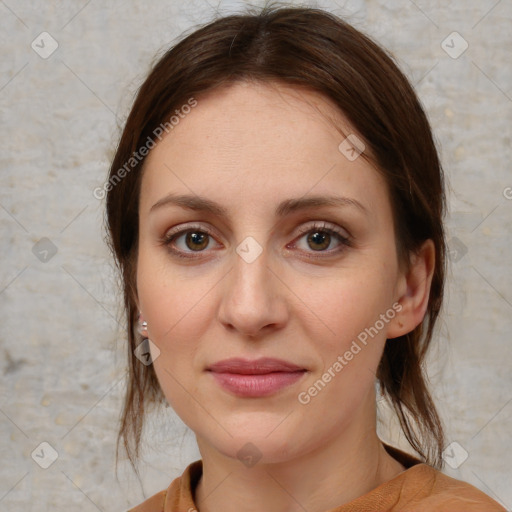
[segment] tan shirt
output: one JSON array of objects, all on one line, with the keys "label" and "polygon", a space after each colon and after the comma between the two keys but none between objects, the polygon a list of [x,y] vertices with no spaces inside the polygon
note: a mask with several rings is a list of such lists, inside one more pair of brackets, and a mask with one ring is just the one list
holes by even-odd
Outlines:
[{"label": "tan shirt", "polygon": [[[368,493],[350,502],[325,512],[508,512],[502,506],[472,485],[452,478],[398,449],[385,445],[387,451],[407,469],[394,478],[380,485]],[[202,475],[202,460],[198,460],[189,465],[181,476],[175,479],[167,489],[153,496],[138,506],[127,512],[197,512],[194,496],[195,489]]]}]

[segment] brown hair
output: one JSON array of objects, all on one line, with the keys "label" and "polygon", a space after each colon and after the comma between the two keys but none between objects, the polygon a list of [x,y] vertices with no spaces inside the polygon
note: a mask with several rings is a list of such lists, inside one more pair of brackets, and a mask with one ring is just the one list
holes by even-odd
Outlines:
[{"label": "brown hair", "polygon": [[145,407],[148,402],[164,400],[152,365],[145,366],[136,359],[133,352],[140,340],[132,329],[137,319],[135,277],[138,245],[138,206],[143,158],[126,165],[137,151],[155,136],[155,130],[189,100],[223,85],[243,80],[252,80],[269,83],[278,82],[315,91],[334,102],[362,138],[375,164],[386,180],[393,210],[398,255],[401,263],[407,264],[409,256],[428,238],[435,243],[435,266],[427,312],[422,324],[406,335],[387,341],[377,374],[381,389],[393,406],[408,442],[426,462],[437,468],[442,468],[443,428],[426,383],[423,366],[442,301],[446,261],[443,222],[445,203],[442,171],[428,120],[411,85],[385,50],[346,22],[323,10],[306,7],[266,7],[259,11],[222,17],[193,32],[165,53],[155,65],[139,90],[123,131],[110,171],[106,197],[107,222],[111,247],[122,274],[128,336],[129,379],[121,419],[117,448],[122,440],[132,465],[138,457]]}]

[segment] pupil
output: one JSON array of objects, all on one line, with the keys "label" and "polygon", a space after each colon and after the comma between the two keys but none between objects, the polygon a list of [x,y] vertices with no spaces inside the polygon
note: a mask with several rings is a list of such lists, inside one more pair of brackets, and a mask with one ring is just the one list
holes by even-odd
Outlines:
[{"label": "pupil", "polygon": [[[326,233],[318,232],[316,232],[311,234],[308,238],[308,242],[313,242],[313,244],[321,245],[320,249],[324,249],[329,246],[330,239],[330,235]],[[317,250],[319,249],[314,249]]]}]

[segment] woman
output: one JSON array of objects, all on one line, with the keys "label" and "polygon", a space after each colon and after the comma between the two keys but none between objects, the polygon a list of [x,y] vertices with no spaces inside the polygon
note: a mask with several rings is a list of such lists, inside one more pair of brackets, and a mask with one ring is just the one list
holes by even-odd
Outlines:
[{"label": "woman", "polygon": [[[323,11],[309,8],[267,8],[259,13],[224,17],[194,32],[164,55],[142,85],[126,124],[107,182],[107,219],[112,248],[122,273],[129,334],[130,377],[119,435],[133,463],[137,456],[146,403],[165,399],[195,434],[201,455],[170,487],[131,510],[141,512],[261,510],[270,511],[499,511],[505,509],[476,488],[441,474],[444,433],[421,369],[442,303],[445,263],[443,176],[429,124],[410,84],[382,49],[343,21]],[[376,431],[376,383],[393,406],[417,458],[381,442]]]}]

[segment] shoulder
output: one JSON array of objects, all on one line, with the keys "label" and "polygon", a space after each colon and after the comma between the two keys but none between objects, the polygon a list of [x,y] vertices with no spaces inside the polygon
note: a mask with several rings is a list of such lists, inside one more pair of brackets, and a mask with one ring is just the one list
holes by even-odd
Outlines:
[{"label": "shoulder", "polygon": [[[403,494],[407,502],[403,502],[403,506],[412,507],[417,512],[506,512],[505,508],[489,496],[470,484],[448,476],[437,470],[425,464],[419,464],[402,473],[405,476]],[[395,510],[406,510],[400,507]]]},{"label": "shoulder", "polygon": [[175,512],[173,511],[186,512],[196,510],[193,497],[194,490],[202,474],[202,459],[189,464],[180,477],[175,478],[167,489],[159,492],[137,506],[128,510],[127,512]]},{"label": "shoulder", "polygon": [[128,512],[164,512],[164,507],[167,491],[168,490],[164,490],[149,498],[142,503],[128,510]]},{"label": "shoulder", "polygon": [[399,474],[395,478],[379,487],[367,496],[377,503],[385,503],[385,510],[389,512],[413,511],[418,512],[508,512],[502,506],[489,496],[472,485],[448,476],[436,469],[422,462],[415,457],[397,448],[384,444],[387,451],[407,469]]}]

